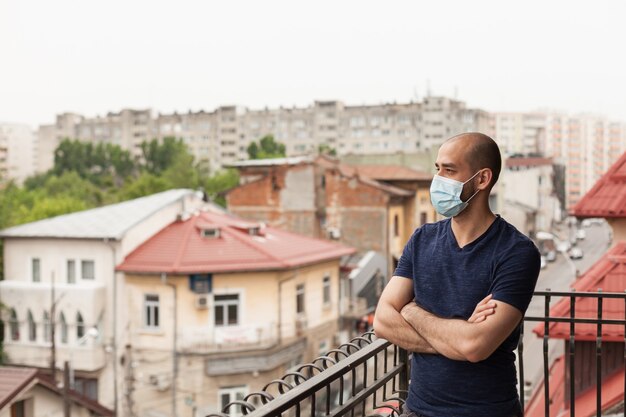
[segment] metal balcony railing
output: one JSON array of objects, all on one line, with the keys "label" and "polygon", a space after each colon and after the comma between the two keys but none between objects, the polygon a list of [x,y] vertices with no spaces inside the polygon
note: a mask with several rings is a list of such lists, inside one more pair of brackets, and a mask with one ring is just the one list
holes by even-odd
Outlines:
[{"label": "metal balcony railing", "polygon": [[[371,331],[357,337],[309,363],[301,365],[281,378],[270,382],[260,391],[251,393],[241,400],[231,402],[225,406],[221,413],[211,414],[206,417],[225,417],[242,414],[251,417],[299,417],[303,415],[319,417],[400,415],[408,391],[410,363],[408,352],[383,339],[377,339]],[[534,303],[543,298],[544,315],[526,316],[524,322],[542,324],[542,350],[534,353],[543,356],[543,381],[539,381],[534,397],[543,389],[544,416],[550,417],[552,401],[550,394],[550,376],[551,361],[549,343],[567,343],[567,376],[564,381],[563,391],[568,391],[568,398],[562,405],[568,409],[571,417],[576,415],[576,378],[569,377],[576,374],[576,347],[582,343],[577,337],[577,326],[588,334],[591,326],[595,328],[595,369],[596,413],[598,417],[602,416],[603,337],[608,337],[614,342],[617,334],[624,343],[621,368],[626,360],[626,293],[592,293],[539,291],[535,293]],[[519,381],[525,381],[524,344],[523,325],[518,350]],[[564,315],[552,316],[551,311],[560,300]],[[585,306],[585,317],[576,317],[577,303]],[[524,409],[525,401],[525,383],[520,385],[520,398]],[[626,389],[626,375],[625,371],[620,409],[623,410],[623,393]],[[551,338],[551,331],[558,334],[556,340]],[[603,329],[612,328],[609,337]],[[594,315],[589,310],[590,305],[594,306]],[[568,335],[562,334],[565,327]]]}]

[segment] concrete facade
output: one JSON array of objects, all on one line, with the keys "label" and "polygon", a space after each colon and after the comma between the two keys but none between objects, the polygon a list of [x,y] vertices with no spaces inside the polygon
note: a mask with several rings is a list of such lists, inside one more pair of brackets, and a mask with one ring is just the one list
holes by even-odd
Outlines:
[{"label": "concrete facade", "polygon": [[29,126],[21,124],[14,124],[2,123],[0,126],[0,181],[7,180],[15,180],[19,185],[29,176],[35,173],[36,169],[36,136]]}]

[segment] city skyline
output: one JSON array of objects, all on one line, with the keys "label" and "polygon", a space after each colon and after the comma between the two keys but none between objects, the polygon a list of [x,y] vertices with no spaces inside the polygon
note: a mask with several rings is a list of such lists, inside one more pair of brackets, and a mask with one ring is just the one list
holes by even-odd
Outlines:
[{"label": "city skyline", "polygon": [[353,105],[404,102],[423,98],[428,93],[464,100],[470,107],[493,111],[534,111],[539,106],[572,113],[588,112],[606,115],[610,119],[626,120],[626,96],[617,92],[626,90],[626,63],[619,51],[619,40],[626,37],[626,28],[619,22],[626,6],[620,3],[603,1],[590,6],[581,2],[526,3],[516,11],[496,2],[484,2],[479,5],[456,2],[424,5],[395,2],[385,9],[359,3],[293,5],[286,2],[221,4],[217,6],[183,1],[175,10],[163,3],[135,2],[122,8],[120,3],[108,3],[106,8],[91,4],[30,2],[4,2],[0,7],[0,49],[7,64],[0,69],[0,121],[37,125],[53,122],[55,115],[68,111],[94,116],[124,108],[151,108],[163,113],[195,111],[231,104],[252,108],[306,106],[315,100],[336,99]]}]

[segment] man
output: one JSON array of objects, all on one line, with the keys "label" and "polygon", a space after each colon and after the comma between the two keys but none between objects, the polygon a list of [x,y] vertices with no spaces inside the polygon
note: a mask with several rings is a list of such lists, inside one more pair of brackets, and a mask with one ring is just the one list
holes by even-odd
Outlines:
[{"label": "man", "polygon": [[405,247],[395,272],[382,294],[377,307],[374,325],[376,335],[413,352],[410,385],[405,413],[412,416],[439,417],[513,417],[521,414],[516,385],[515,350],[519,337],[519,325],[531,299],[540,269],[540,254],[532,241],[489,209],[489,195],[500,174],[501,156],[496,143],[488,136],[478,133],[465,133],[449,139],[440,148],[435,165],[438,171],[431,184],[431,200],[438,213],[450,218],[417,228]]}]

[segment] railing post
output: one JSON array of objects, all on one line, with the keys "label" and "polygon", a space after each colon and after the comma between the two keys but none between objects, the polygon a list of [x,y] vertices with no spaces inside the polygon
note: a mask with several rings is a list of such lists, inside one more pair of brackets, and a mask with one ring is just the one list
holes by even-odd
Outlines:
[{"label": "railing post", "polygon": [[[550,417],[550,408],[549,371],[550,366],[549,361],[549,347],[548,340],[549,342],[550,310],[550,303],[551,295],[546,293],[544,300],[545,300],[544,307],[544,324],[543,347],[544,376],[544,393],[545,417]],[[546,291],[550,291],[550,289],[546,289]]]},{"label": "railing post", "polygon": [[409,355],[407,350],[398,347],[399,353],[399,360],[402,365],[402,368],[399,374],[399,397],[404,401],[406,401],[408,393],[409,381]]},{"label": "railing post", "polygon": [[[597,311],[597,317],[598,321],[597,326],[596,349],[596,385],[597,383],[596,413],[597,417],[601,417],[602,409],[602,403],[601,399],[602,395],[602,320],[603,300],[600,294],[598,298]],[[600,292],[603,290],[599,287],[598,292]]]}]

